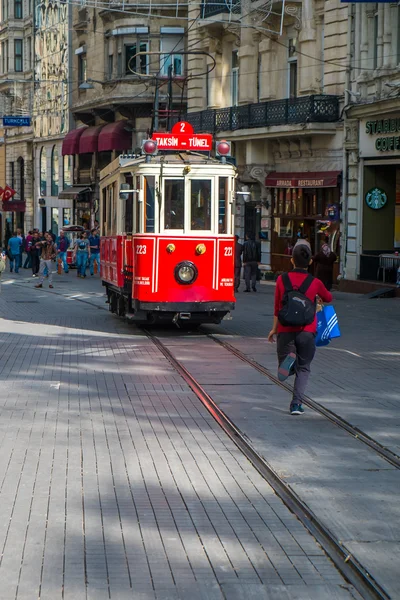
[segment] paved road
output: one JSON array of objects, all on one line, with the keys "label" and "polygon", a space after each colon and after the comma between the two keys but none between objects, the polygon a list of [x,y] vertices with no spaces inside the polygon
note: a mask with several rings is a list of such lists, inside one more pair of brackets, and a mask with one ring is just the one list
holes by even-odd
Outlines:
[{"label": "paved road", "polygon": [[155,600],[191,599],[195,600],[278,599],[316,600],[357,598],[316,543],[220,429],[162,355],[143,334],[104,311],[104,300],[97,280],[77,280],[73,275],[57,277],[54,290],[36,290],[23,272],[17,277],[4,276],[0,301],[0,376],[3,382],[0,391],[0,600],[114,599]]}]

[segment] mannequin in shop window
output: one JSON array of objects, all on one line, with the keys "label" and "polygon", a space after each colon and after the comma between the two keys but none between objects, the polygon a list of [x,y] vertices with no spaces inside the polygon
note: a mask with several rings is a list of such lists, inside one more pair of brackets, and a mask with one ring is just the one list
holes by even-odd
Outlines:
[{"label": "mannequin in shop window", "polygon": [[333,252],[331,250],[329,246],[329,239],[327,236],[322,242],[320,251],[314,256],[313,261],[315,265],[315,276],[323,282],[326,288],[330,291],[332,287],[333,281],[333,272],[334,264],[337,259],[337,255]]}]

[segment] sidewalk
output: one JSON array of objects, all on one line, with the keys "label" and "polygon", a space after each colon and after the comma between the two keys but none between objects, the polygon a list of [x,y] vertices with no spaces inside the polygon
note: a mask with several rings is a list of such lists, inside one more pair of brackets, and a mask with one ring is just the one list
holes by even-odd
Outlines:
[{"label": "sidewalk", "polygon": [[0,296],[0,374],[3,384],[0,389],[0,600],[83,600],[124,599],[143,600],[281,600],[324,600],[357,598],[309,534],[277,498],[271,489],[227,438],[151,341],[135,328],[108,314],[98,280],[78,280],[72,275],[55,277],[54,290],[33,288],[35,281],[27,277],[5,275]]}]

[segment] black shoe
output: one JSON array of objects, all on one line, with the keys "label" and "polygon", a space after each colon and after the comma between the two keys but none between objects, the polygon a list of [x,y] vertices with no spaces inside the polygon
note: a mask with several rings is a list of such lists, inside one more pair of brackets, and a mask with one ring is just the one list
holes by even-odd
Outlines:
[{"label": "black shoe", "polygon": [[244,292],[250,293],[252,291],[249,289],[245,289]]},{"label": "black shoe", "polygon": [[252,289],[253,292],[257,292],[257,290],[254,286]]}]

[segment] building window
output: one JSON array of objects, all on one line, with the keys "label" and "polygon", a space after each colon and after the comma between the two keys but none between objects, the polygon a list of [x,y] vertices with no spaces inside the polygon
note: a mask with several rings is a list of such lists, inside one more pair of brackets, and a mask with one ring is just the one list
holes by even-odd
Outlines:
[{"label": "building window", "polygon": [[51,157],[51,196],[58,196],[59,188],[59,160],[58,151],[56,147],[57,146],[53,146]]},{"label": "building window", "polygon": [[22,0],[15,0],[14,3],[14,15],[16,19],[22,19],[23,14],[22,13]]},{"label": "building window", "polygon": [[65,226],[71,225],[71,208],[64,208],[63,211],[63,221],[62,225]]},{"label": "building window", "polygon": [[297,39],[291,38],[288,45],[288,94],[289,98],[297,98]]},{"label": "building window", "polygon": [[148,41],[138,41],[137,43],[129,44],[125,44],[125,75],[134,75],[133,70],[137,73],[146,74],[148,73],[149,65],[149,55],[145,54],[137,54],[140,52],[148,52]]},{"label": "building window", "polygon": [[46,180],[47,172],[47,162],[46,151],[45,147],[42,147],[40,154],[40,195],[42,196],[46,196],[47,192],[47,184]]},{"label": "building window", "polygon": [[176,76],[181,76],[184,74],[183,61],[183,55],[179,53],[184,50],[184,37],[180,35],[165,35],[161,39],[160,72],[161,76],[168,76],[170,72],[170,66],[172,69],[172,74]]},{"label": "building window", "polygon": [[11,186],[14,190],[15,188],[15,164],[14,162],[10,162],[10,170]]},{"label": "building window", "polygon": [[83,47],[81,45],[82,51],[78,52],[79,49],[75,52],[78,53],[78,84],[79,86],[85,82],[87,81],[87,60],[86,53],[87,52],[83,51]]},{"label": "building window", "polygon": [[59,209],[52,206],[51,211],[51,230],[53,234],[58,235],[59,231],[58,232],[59,224]]},{"label": "building window", "polygon": [[231,106],[238,106],[239,96],[239,64],[238,51],[236,50],[232,52],[231,63]]},{"label": "building window", "polygon": [[65,155],[63,158],[63,186],[64,188],[72,185],[72,179],[71,174],[72,170],[71,166],[72,158],[70,155]]},{"label": "building window", "polygon": [[113,78],[114,60],[113,62],[114,57],[113,54],[109,54],[111,55],[108,55],[108,78],[111,79]]},{"label": "building window", "polygon": [[14,42],[14,68],[15,72],[22,72],[23,70],[23,40],[21,39],[15,39]]},{"label": "building window", "polygon": [[20,156],[17,161],[18,167],[18,187],[19,197],[21,201],[25,201],[24,192],[25,175],[24,166],[24,159]]}]

